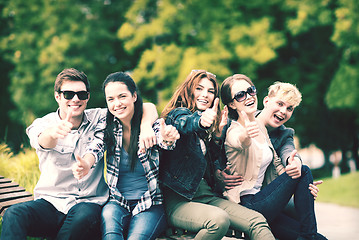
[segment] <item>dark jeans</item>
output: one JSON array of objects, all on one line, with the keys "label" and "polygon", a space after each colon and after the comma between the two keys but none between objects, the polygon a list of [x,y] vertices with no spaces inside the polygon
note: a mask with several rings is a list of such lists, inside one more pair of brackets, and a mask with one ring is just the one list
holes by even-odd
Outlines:
[{"label": "dark jeans", "polygon": [[[287,234],[295,239],[298,235],[305,237],[314,236],[317,232],[317,227],[314,209],[314,198],[308,189],[309,185],[313,180],[310,169],[306,166],[302,166],[302,172],[301,177],[297,179],[293,179],[285,173],[282,174],[268,185],[264,187],[261,191],[254,195],[246,195],[241,197],[241,204],[249,208],[257,211],[263,214],[269,223],[275,227],[280,231],[281,227],[283,230],[283,234]],[[284,215],[283,210],[294,193],[294,202],[296,211],[298,214],[299,223],[294,219]]]},{"label": "dark jeans", "polygon": [[1,240],[25,240],[26,236],[39,237],[49,237],[61,240],[74,239],[78,240],[83,239],[100,239],[100,222],[101,206],[94,203],[79,203],[72,207],[66,215],[60,212],[51,204],[45,200],[39,198],[38,200],[21,203],[12,206],[8,209],[6,211],[3,218]]}]

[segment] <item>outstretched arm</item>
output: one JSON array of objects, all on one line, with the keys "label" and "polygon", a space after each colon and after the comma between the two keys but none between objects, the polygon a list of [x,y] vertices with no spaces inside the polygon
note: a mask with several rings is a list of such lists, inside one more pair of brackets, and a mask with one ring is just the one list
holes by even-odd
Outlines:
[{"label": "outstretched arm", "polygon": [[54,148],[57,144],[58,139],[62,139],[67,136],[68,132],[69,134],[71,130],[73,126],[73,125],[70,121],[70,120],[72,116],[72,111],[71,113],[70,109],[65,119],[60,121],[59,123],[48,128],[41,133],[38,138],[38,142],[40,146],[46,149],[50,148]]},{"label": "outstretched arm", "polygon": [[158,115],[156,107],[153,103],[144,103],[143,106],[143,114],[141,122],[140,131],[139,142],[140,140],[140,151],[143,151],[142,152],[156,144],[157,144],[156,137],[152,127],[153,124],[158,117]]}]

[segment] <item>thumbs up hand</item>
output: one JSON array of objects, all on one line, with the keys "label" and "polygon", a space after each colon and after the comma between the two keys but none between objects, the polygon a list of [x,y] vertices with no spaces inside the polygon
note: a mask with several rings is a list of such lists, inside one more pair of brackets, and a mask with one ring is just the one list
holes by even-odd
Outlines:
[{"label": "thumbs up hand", "polygon": [[293,179],[299,178],[301,175],[301,170],[302,164],[299,158],[295,156],[297,152],[297,150],[293,150],[288,159],[288,163],[285,169],[286,173]]},{"label": "thumbs up hand", "polygon": [[215,120],[217,116],[218,105],[219,103],[219,98],[217,98],[214,100],[213,107],[211,108],[207,108],[204,112],[203,110],[202,115],[200,119],[200,125],[206,128],[212,127],[211,126]]},{"label": "thumbs up hand", "polygon": [[226,106],[224,106],[224,108],[221,113],[221,120],[219,124],[219,130],[218,128],[219,134],[220,135],[216,137],[220,137],[222,133],[222,131],[225,125],[226,127],[228,120],[228,107]]},{"label": "thumbs up hand", "polygon": [[240,114],[241,117],[244,121],[244,127],[246,128],[247,134],[249,138],[254,138],[258,136],[260,131],[257,122],[253,118],[252,121],[249,119],[247,114],[243,111],[241,111]]},{"label": "thumbs up hand", "polygon": [[174,141],[180,138],[180,134],[179,133],[175,127],[171,125],[166,125],[164,119],[160,119],[160,131],[163,142],[167,145],[172,145]]},{"label": "thumbs up hand", "polygon": [[73,174],[75,178],[79,180],[86,176],[90,170],[92,165],[94,164],[95,160],[94,156],[91,154],[86,154],[83,158],[77,155],[76,156],[76,163],[73,164],[72,169]]},{"label": "thumbs up hand", "polygon": [[72,111],[73,110],[69,109],[67,114],[66,117],[57,124],[50,128],[48,134],[54,139],[62,139],[68,135],[68,133],[70,133],[73,126],[73,125],[70,121],[70,120],[72,116]]}]

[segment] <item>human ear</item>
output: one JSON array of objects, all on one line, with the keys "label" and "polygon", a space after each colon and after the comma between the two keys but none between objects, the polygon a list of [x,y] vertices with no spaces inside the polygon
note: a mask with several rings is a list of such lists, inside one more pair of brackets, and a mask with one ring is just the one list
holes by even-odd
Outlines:
[{"label": "human ear", "polygon": [[59,103],[61,96],[60,95],[56,90],[54,93],[55,100]]},{"label": "human ear", "polygon": [[269,100],[269,98],[267,95],[263,100],[263,105],[265,108]]},{"label": "human ear", "polygon": [[236,108],[233,102],[232,100],[232,102],[227,105],[231,108],[231,109],[236,110]]}]

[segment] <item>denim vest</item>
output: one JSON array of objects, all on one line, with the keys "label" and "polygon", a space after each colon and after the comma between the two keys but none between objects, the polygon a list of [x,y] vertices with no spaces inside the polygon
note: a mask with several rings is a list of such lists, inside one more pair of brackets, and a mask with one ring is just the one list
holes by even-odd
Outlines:
[{"label": "denim vest", "polygon": [[200,126],[199,122],[201,115],[200,111],[193,113],[186,108],[176,108],[169,113],[166,119],[166,125],[173,125],[177,129],[181,136],[177,141],[175,149],[171,151],[162,150],[160,157],[160,179],[162,184],[170,188],[177,193],[190,200],[191,200],[198,189],[201,180],[204,176],[207,166],[207,162],[203,153],[202,152],[200,144],[199,136],[204,136],[207,134],[206,129]]}]

